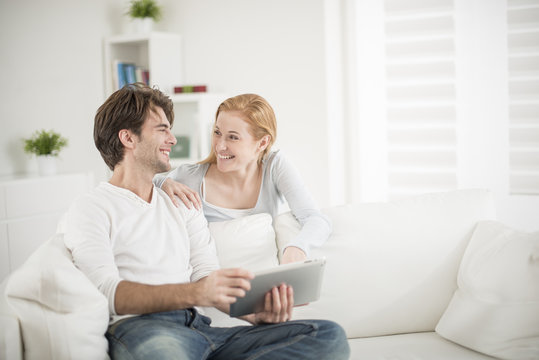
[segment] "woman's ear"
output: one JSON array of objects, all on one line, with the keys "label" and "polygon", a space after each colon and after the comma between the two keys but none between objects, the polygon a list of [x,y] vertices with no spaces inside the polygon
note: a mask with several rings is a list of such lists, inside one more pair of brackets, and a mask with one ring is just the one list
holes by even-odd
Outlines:
[{"label": "woman's ear", "polygon": [[264,151],[269,145],[270,141],[270,135],[264,135],[259,141],[259,149],[260,151]]},{"label": "woman's ear", "polygon": [[125,129],[123,129],[119,131],[118,135],[119,139],[125,148],[133,148],[135,143],[133,136],[133,135],[130,130]]}]

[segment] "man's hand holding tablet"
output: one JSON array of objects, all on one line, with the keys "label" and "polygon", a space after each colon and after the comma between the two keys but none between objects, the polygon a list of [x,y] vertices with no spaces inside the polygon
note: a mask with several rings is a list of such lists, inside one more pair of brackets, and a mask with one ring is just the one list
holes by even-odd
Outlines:
[{"label": "man's hand holding tablet", "polygon": [[254,323],[268,322],[273,323],[290,320],[292,313],[292,308],[295,304],[300,305],[315,301],[319,299],[325,264],[325,259],[316,259],[303,262],[283,265],[266,270],[255,272],[255,277],[251,282],[251,290],[246,293],[245,297],[237,298],[237,302],[230,304],[230,316],[235,317],[246,315],[245,319]]}]

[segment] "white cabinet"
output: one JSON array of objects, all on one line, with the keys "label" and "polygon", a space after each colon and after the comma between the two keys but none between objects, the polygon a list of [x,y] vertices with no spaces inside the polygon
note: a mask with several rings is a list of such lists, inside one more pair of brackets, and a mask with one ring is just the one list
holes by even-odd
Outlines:
[{"label": "white cabinet", "polygon": [[[171,165],[174,167],[186,162],[193,163],[206,158],[209,153],[211,142],[211,134],[217,108],[222,101],[226,99],[225,94],[205,93],[195,93],[191,94],[180,94],[171,96],[174,106],[175,117],[172,131],[177,138],[184,136],[189,136],[189,158],[171,158]],[[182,146],[181,139],[176,146]]]},{"label": "white cabinet", "polygon": [[6,178],[0,179],[0,201],[1,205],[0,216],[0,279],[4,278],[12,271],[21,265],[34,250],[56,232],[58,222],[63,214],[77,197],[93,187],[93,176],[89,173],[78,173],[76,174],[65,174],[43,177],[32,177]]},{"label": "white cabinet", "polygon": [[[156,86],[171,97],[174,104],[175,118],[172,132],[178,137],[189,138],[189,157],[171,158],[173,167],[185,162],[196,162],[209,155],[211,128],[218,105],[227,97],[223,94],[209,93],[190,93],[174,94],[173,90],[175,86],[185,85],[183,81],[181,43],[181,36],[173,33],[153,32],[149,34],[128,34],[105,38],[104,45],[105,91],[107,97],[116,90],[114,84],[115,68],[117,61],[130,62],[149,70],[149,86]],[[187,141],[180,141],[178,146],[186,146]]]}]

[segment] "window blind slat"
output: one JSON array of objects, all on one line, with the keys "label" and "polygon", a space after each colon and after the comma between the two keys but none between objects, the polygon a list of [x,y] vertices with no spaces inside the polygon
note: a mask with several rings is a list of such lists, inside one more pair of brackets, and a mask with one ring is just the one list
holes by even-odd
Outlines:
[{"label": "window blind slat", "polygon": [[407,1],[385,0],[386,58],[386,83],[389,197],[393,198],[422,192],[450,190],[456,188],[456,105],[455,82],[455,50],[453,2],[448,0],[417,0]]},{"label": "window blind slat", "polygon": [[524,195],[539,195],[539,2],[524,0],[508,0],[507,18],[508,34],[507,38],[508,48],[508,68],[509,78],[508,82],[509,100],[509,144],[510,148],[509,165],[510,172],[509,179],[510,193]]}]

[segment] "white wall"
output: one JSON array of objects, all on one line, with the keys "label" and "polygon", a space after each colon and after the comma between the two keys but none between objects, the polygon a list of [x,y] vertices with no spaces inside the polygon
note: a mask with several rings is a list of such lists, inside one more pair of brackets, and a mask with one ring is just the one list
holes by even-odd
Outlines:
[{"label": "white wall", "polygon": [[[184,72],[186,82],[207,84],[210,90],[234,95],[245,92],[255,92],[265,97],[275,108],[279,125],[277,146],[286,152],[299,169],[309,190],[314,194],[320,206],[328,204],[328,144],[327,139],[323,0],[270,0],[262,1],[240,0],[161,0],[165,13],[156,30],[182,33],[184,44]],[[93,171],[97,181],[105,179],[107,172],[92,140],[93,117],[99,105],[104,101],[103,88],[102,40],[104,36],[121,33],[130,27],[123,14],[129,1],[111,0],[77,1],[69,0],[36,1],[26,0],[10,1],[0,0],[0,65],[4,85],[0,90],[0,176],[36,172],[36,162],[22,151],[22,138],[30,136],[35,129],[52,128],[69,138],[70,144],[61,154],[60,172]]]},{"label": "white wall", "polygon": [[2,53],[0,64],[2,72],[3,85],[0,89],[0,98],[2,102],[0,109],[0,175],[32,173],[36,171],[35,160],[23,153],[22,137],[28,137],[37,129],[55,129],[70,140],[69,147],[61,153],[60,172],[90,170],[101,176],[103,172],[102,162],[93,145],[92,137],[93,115],[103,99],[102,82],[101,38],[104,34],[113,31],[113,21],[106,0],[88,2],[56,0],[46,2],[22,0],[18,1],[1,1],[0,6],[0,46]]}]

